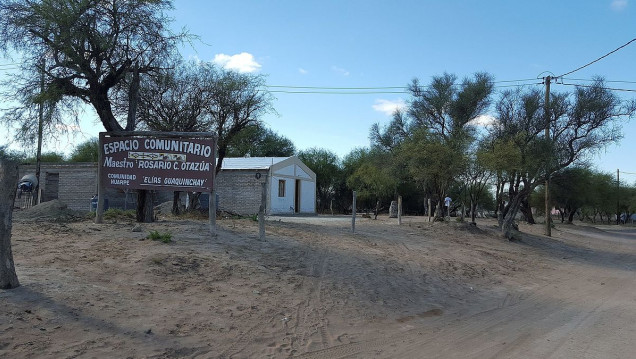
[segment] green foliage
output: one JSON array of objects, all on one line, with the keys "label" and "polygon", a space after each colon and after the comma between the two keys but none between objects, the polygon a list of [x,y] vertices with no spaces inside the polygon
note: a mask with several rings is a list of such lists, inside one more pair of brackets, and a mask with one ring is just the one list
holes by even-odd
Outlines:
[{"label": "green foliage", "polygon": [[[130,73],[151,74],[164,60],[172,55],[176,44],[189,37],[184,33],[175,34],[170,31],[171,20],[167,12],[172,6],[170,1],[131,0],[127,1],[76,1],[60,0],[38,1],[8,0],[0,2],[0,50],[11,51],[21,54],[24,66],[22,75],[13,84],[26,108],[32,109],[34,103],[51,103],[50,109],[46,109],[47,118],[57,118],[63,122],[76,116],[51,115],[59,103],[67,100],[75,104],[79,101],[93,105],[106,131],[131,129],[135,126],[130,120],[124,127],[119,123],[111,109],[116,92],[125,92],[125,98],[129,98],[125,81]],[[12,117],[21,124],[28,124],[34,112],[30,110]],[[44,91],[40,92],[40,75],[45,72]],[[21,128],[34,128],[30,125]]]},{"label": "green foliage", "polygon": [[294,155],[295,151],[295,146],[291,140],[260,124],[257,124],[246,127],[241,131],[231,140],[227,150],[227,157],[243,157],[247,155],[254,157],[286,157]]},{"label": "green foliage", "polygon": [[69,162],[97,162],[98,158],[98,153],[99,149],[98,140],[94,138],[79,144],[74,149],[71,153],[69,157]]},{"label": "green foliage", "polygon": [[21,162],[22,160],[22,156],[16,152],[14,151],[8,150],[6,146],[0,146],[0,158],[6,160],[8,160],[14,162]]},{"label": "green foliage", "polygon": [[[63,154],[58,153],[54,152],[46,152],[41,154],[41,162],[46,163],[58,163],[65,162],[65,158]],[[29,157],[24,160],[24,163],[35,164],[37,161],[36,157]]]},{"label": "green foliage", "polygon": [[146,238],[150,239],[154,241],[159,241],[163,243],[171,243],[172,241],[172,236],[170,233],[164,232],[166,233],[161,233],[155,230],[149,232],[148,236]]},{"label": "green foliage", "polygon": [[356,169],[347,177],[346,182],[351,189],[356,190],[361,205],[369,207],[374,207],[376,200],[390,200],[396,193],[399,182],[398,177],[393,170],[392,154],[375,150],[367,153],[361,159]]}]

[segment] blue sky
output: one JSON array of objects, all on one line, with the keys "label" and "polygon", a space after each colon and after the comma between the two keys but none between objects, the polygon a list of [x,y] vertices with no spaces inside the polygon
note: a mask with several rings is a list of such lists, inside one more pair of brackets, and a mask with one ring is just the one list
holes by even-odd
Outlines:
[{"label": "blue sky", "polygon": [[[231,1],[175,0],[173,14],[175,28],[185,27],[192,33],[200,36],[201,41],[182,48],[183,55],[244,71],[265,74],[270,85],[272,90],[307,91],[290,87],[368,88],[405,86],[416,76],[425,84],[433,76],[448,72],[461,78],[482,71],[490,72],[497,81],[533,79],[547,71],[559,76],[587,63],[636,38],[636,0],[628,0],[438,1],[321,0]],[[277,115],[269,115],[264,119],[271,128],[292,140],[299,150],[316,147],[329,148],[342,157],[354,148],[367,146],[369,128],[374,123],[388,124],[391,109],[409,99],[399,88],[362,91],[314,89],[332,94],[274,93]],[[588,80],[598,74],[611,81],[636,81],[636,42],[610,56],[567,77]],[[594,158],[598,169],[615,173],[616,169],[636,173],[636,164],[629,159],[636,150],[636,120],[623,125],[625,137],[618,146],[612,146]],[[96,136],[100,129],[84,120],[81,137]],[[636,90],[636,83],[610,83],[611,87]],[[553,91],[572,91],[572,86],[552,84]],[[636,92],[616,92],[624,98],[636,98]],[[541,87],[536,80],[517,83]],[[499,86],[515,83],[501,82]]]}]

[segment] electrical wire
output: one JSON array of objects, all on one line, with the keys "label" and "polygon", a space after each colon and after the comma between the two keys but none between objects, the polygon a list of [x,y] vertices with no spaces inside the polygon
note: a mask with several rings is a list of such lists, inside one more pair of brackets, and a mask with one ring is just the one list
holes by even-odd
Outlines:
[{"label": "electrical wire", "polygon": [[[615,88],[605,87],[601,87],[601,89],[616,91],[629,92],[636,92],[636,89],[631,89]],[[591,88],[596,86],[577,84],[561,83],[561,85],[571,86],[580,87]]]},{"label": "electrical wire", "polygon": [[595,63],[616,52],[636,41],[636,37],[628,42],[619,47],[600,57],[588,63],[562,75],[561,75],[557,77],[561,78],[568,75],[578,71]]},{"label": "electrical wire", "polygon": [[[611,80],[603,80],[603,82],[610,83],[619,83],[636,84],[636,81],[631,81]],[[579,81],[594,82],[598,80],[592,79],[588,79],[570,78],[562,78],[562,80]]]},{"label": "electrical wire", "polygon": [[[297,94],[319,94],[342,95],[357,95],[380,94],[409,94],[411,93],[406,86],[390,86],[368,87],[332,87],[310,86],[275,85],[268,85],[265,87],[273,89],[268,92],[274,93]],[[537,85],[537,83],[525,84],[509,84],[509,83],[529,81],[536,81],[536,79],[531,79],[511,80],[493,81],[492,84],[500,83],[504,84],[508,83],[508,85],[495,85],[492,87],[497,88],[520,87],[531,85]],[[420,86],[420,89],[431,88],[430,84],[425,86]],[[402,91],[390,91],[399,89]],[[461,86],[461,84],[457,84],[454,86]]]}]

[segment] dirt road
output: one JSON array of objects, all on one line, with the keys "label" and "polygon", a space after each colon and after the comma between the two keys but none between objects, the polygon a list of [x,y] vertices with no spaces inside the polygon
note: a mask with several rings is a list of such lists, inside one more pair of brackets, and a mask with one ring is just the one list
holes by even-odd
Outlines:
[{"label": "dirt road", "polygon": [[[552,238],[542,237],[538,226],[522,226],[523,240],[512,243],[498,237],[493,221],[480,221],[477,228],[461,223],[429,223],[418,217],[406,217],[401,227],[393,219],[359,219],[355,234],[350,233],[350,219],[345,217],[269,218],[266,241],[257,240],[257,223],[247,219],[219,219],[219,236],[209,238],[205,221],[167,218],[144,227],[143,232],[132,232],[133,223],[123,220],[98,226],[89,222],[53,222],[23,215],[14,224],[13,251],[22,287],[0,293],[0,357],[23,358],[90,358],[94,357],[173,358],[627,358],[636,353],[636,230],[629,228],[558,225]],[[145,239],[150,230],[173,234],[171,244]]]}]

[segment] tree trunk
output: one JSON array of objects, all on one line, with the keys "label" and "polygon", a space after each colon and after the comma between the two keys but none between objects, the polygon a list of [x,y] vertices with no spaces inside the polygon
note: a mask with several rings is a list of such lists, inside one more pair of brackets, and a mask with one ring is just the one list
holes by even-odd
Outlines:
[{"label": "tree trunk", "polygon": [[178,215],[181,213],[180,202],[180,192],[178,191],[174,191],[173,194],[173,204],[171,212],[174,215]]},{"label": "tree trunk", "polygon": [[130,85],[129,92],[128,101],[129,99],[128,108],[127,123],[126,127],[126,131],[133,131],[135,127],[136,123],[136,117],[139,99],[139,93],[140,79],[138,66],[136,63],[133,70],[133,77]]},{"label": "tree trunk", "polygon": [[153,222],[153,209],[152,192],[145,190],[139,190],[137,197],[137,211],[136,209],[137,222],[144,223],[149,223]]},{"label": "tree trunk", "polygon": [[199,200],[201,193],[199,192],[190,192],[188,198],[188,211],[193,211],[200,208],[200,204]]},{"label": "tree trunk", "polygon": [[477,203],[473,201],[471,201],[471,206],[470,210],[471,214],[471,223],[476,223],[476,211]]},{"label": "tree trunk", "polygon": [[514,221],[519,210],[521,206],[521,202],[527,197],[528,193],[525,189],[518,192],[511,200],[505,215],[503,218],[501,227],[502,233],[504,237],[510,240],[514,240]]},{"label": "tree trunk", "polygon": [[568,217],[568,223],[571,224],[573,223],[573,219],[576,213],[576,210],[571,210]]},{"label": "tree trunk", "polygon": [[526,220],[529,224],[536,224],[536,223],[533,217],[532,211],[527,198],[521,201],[520,209],[524,216]]},{"label": "tree trunk", "polygon": [[15,163],[0,158],[0,289],[9,289],[18,287],[20,285],[15,270],[11,247],[12,214],[18,180],[18,169]]},{"label": "tree trunk", "polygon": [[501,228],[503,225],[505,214],[505,207],[502,200],[502,202],[499,205],[499,211],[497,215],[498,223],[499,227]]}]

